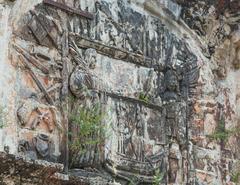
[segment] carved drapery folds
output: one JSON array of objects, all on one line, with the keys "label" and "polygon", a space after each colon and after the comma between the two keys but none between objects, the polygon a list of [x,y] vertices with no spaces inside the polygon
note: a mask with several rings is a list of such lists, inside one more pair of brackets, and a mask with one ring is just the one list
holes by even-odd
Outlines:
[{"label": "carved drapery folds", "polygon": [[[95,105],[99,104],[106,117],[100,122],[107,126],[110,136],[106,133],[104,144],[100,147],[85,147],[86,151],[77,151],[77,161],[73,162],[74,168],[92,167],[96,168],[100,165],[104,166],[104,171],[110,172],[111,178],[115,178],[125,184],[138,175],[137,182],[141,183],[152,183],[158,169],[161,173],[164,181],[185,183],[187,179],[181,179],[181,164],[188,160],[186,157],[188,141],[187,129],[189,103],[188,98],[194,96],[199,70],[196,57],[190,50],[188,44],[171,33],[159,19],[131,9],[125,1],[119,0],[112,4],[104,1],[98,1],[92,8],[93,15],[81,13],[77,8],[47,0],[37,6],[22,19],[23,26],[15,33],[20,38],[13,47],[18,58],[23,80],[22,86],[28,90],[20,93],[23,99],[19,106],[17,113],[22,132],[27,133],[25,138],[22,134],[19,143],[19,152],[34,158],[41,158],[57,161],[61,155],[67,162],[67,147],[59,146],[66,141],[68,132],[72,133],[70,137],[73,141],[77,137],[79,130],[73,122],[67,123],[66,119],[80,107],[84,109],[91,109]],[[69,95],[73,96],[75,101],[69,102],[64,97]],[[94,139],[97,135],[91,134]],[[118,14],[113,14],[116,9]],[[70,107],[70,111],[65,109]]]}]

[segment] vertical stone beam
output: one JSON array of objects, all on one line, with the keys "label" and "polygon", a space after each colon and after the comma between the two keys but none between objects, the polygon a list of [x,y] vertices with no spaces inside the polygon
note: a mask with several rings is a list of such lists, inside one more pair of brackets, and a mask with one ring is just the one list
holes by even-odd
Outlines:
[{"label": "vertical stone beam", "polygon": [[[187,114],[186,123],[186,144],[187,150],[186,154],[185,158],[186,156],[186,161],[184,163],[183,169],[185,173],[186,171],[186,180],[187,184],[190,184],[191,178],[192,175],[190,174],[191,170],[191,166],[190,165],[191,163],[190,154],[191,156],[190,152],[190,148],[189,144],[190,146],[189,139],[189,120],[191,119],[190,116],[191,114],[188,100],[187,99],[186,108],[186,116]],[[186,88],[189,89],[189,87]],[[188,93],[187,95],[188,98]],[[186,91],[188,92],[188,90]]]},{"label": "vertical stone beam", "polygon": [[69,50],[68,45],[68,33],[69,32],[65,31],[62,38],[62,66],[63,64],[62,74],[63,84],[61,92],[62,111],[63,119],[63,125],[64,129],[62,145],[63,148],[61,149],[64,162],[64,172],[68,173],[68,163],[69,159],[68,146],[68,92],[69,94],[68,89],[69,66],[69,59],[67,58]]}]

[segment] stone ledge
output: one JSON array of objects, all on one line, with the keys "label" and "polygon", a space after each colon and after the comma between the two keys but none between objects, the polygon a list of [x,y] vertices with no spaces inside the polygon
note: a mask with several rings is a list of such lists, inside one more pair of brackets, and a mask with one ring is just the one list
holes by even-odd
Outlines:
[{"label": "stone ledge", "polygon": [[28,158],[16,155],[4,153],[5,152],[0,152],[0,167],[1,165],[0,172],[1,176],[8,175],[14,175],[28,178],[31,177],[37,177],[41,176],[42,178],[52,176],[54,173],[63,171],[63,164],[49,162],[42,160],[36,160],[34,161]]},{"label": "stone ledge", "polygon": [[10,154],[4,152],[0,152],[0,184],[3,185],[14,182],[15,184],[36,185],[84,185],[97,184],[95,183],[104,185],[107,184],[112,185],[116,184],[111,182],[112,180],[104,177],[101,173],[97,173],[89,172],[85,170],[80,170],[72,172],[70,170],[69,174],[63,174],[63,164],[58,163],[54,163],[42,160],[32,160],[21,156]]}]

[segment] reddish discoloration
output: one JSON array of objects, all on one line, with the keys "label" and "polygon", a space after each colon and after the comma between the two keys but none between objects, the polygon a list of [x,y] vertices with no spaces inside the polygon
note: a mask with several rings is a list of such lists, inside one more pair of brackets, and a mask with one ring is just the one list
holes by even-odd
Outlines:
[{"label": "reddish discoloration", "polygon": [[194,109],[195,113],[197,114],[201,112],[202,111],[201,108],[200,104],[197,102],[196,104],[195,102]]},{"label": "reddish discoloration", "polygon": [[44,77],[43,80],[44,80],[44,84],[48,86],[49,85],[49,81],[48,77]]},{"label": "reddish discoloration", "polygon": [[153,154],[153,146],[149,144],[147,144],[146,146],[145,144],[145,148],[146,156],[154,155]]},{"label": "reddish discoloration", "polygon": [[201,119],[196,119],[195,121],[194,119],[195,125],[196,127],[200,129],[203,129],[204,127],[204,121]]},{"label": "reddish discoloration", "polygon": [[[54,121],[53,113],[48,109],[38,108],[38,110],[34,110],[31,114],[28,123],[26,123],[26,127],[32,129],[44,130],[46,132],[51,132],[53,131],[55,126]],[[37,126],[36,127],[36,128],[33,127]]]},{"label": "reddish discoloration", "polygon": [[225,108],[224,112],[225,114],[225,118],[230,118],[228,119],[232,120],[232,115],[235,114],[234,110],[233,110],[231,105],[230,102],[228,92],[229,94],[229,89],[225,89],[224,88],[223,93],[225,97],[225,101],[224,104],[225,104]]},{"label": "reddish discoloration", "polygon": [[37,88],[37,86],[36,86],[34,81],[31,76],[31,75],[26,72],[27,73],[23,73],[23,81],[21,82],[25,83],[25,85],[29,88],[36,90]]}]

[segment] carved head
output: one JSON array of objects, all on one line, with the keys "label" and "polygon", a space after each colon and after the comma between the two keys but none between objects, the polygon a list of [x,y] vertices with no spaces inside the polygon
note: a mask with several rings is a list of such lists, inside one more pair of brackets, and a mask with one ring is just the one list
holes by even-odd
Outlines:
[{"label": "carved head", "polygon": [[170,69],[170,70],[167,71],[165,75],[165,80],[164,80],[165,82],[166,90],[173,91],[171,92],[178,91],[179,87],[178,77],[177,76],[176,72]]},{"label": "carved head", "polygon": [[99,10],[101,6],[100,2],[98,1],[96,1],[95,6],[96,10]]},{"label": "carved head", "polygon": [[89,48],[91,49],[87,49],[85,52],[85,60],[89,68],[90,69],[94,69],[96,66],[96,57],[97,53],[95,49]]}]

